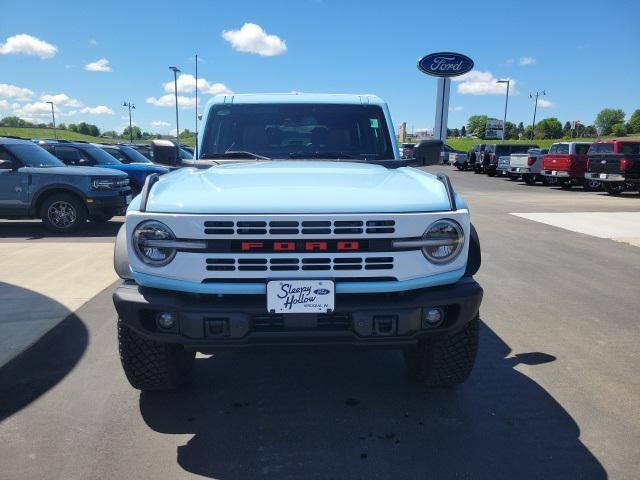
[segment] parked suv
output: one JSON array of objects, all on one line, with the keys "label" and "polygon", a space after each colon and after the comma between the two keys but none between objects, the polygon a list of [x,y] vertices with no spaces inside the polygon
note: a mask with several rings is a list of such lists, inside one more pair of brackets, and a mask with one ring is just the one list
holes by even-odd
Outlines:
[{"label": "parked suv", "polygon": [[153,165],[153,162],[138,150],[126,145],[100,144],[94,144],[124,164],[129,164],[133,163]]},{"label": "parked suv", "polygon": [[593,143],[588,152],[588,171],[585,175],[586,182],[597,181],[603,182],[605,190],[611,195],[618,195],[627,190],[636,190],[640,188],[640,141],[616,140],[610,140]]},{"label": "parked suv", "polygon": [[[379,97],[354,95],[263,94],[215,96],[205,108],[198,160],[244,160],[203,169],[187,168],[159,177],[149,177],[141,194],[134,199],[115,244],[115,271],[124,279],[113,295],[118,316],[119,346],[123,368],[131,385],[142,390],[176,389],[190,376],[196,352],[213,352],[226,349],[301,347],[393,348],[403,350],[408,371],[424,385],[445,387],[463,382],[471,372],[476,357],[482,289],[472,278],[480,266],[480,246],[465,201],[455,192],[447,176],[408,167],[412,160],[400,160],[388,107]],[[420,163],[438,165],[442,143],[423,141],[414,150]],[[154,156],[175,157],[175,145],[158,145]]]},{"label": "parked suv", "polygon": [[126,174],[110,169],[74,167],[65,166],[60,160],[30,141],[12,139],[0,137],[0,218],[41,218],[45,226],[52,231],[63,233],[76,231],[86,223],[87,219],[97,222],[105,222],[115,215],[123,213],[131,199],[131,192]]},{"label": "parked suv", "polygon": [[532,148],[539,148],[539,146],[532,144],[528,145],[522,144],[487,144],[484,151],[482,163],[482,171],[492,178],[495,174],[506,175],[508,172],[510,159],[510,155],[514,153],[525,153]]},{"label": "parked suv", "polygon": [[589,178],[585,180],[585,176],[588,166],[588,160],[587,153],[591,145],[591,142],[559,142],[553,144],[550,148],[548,154],[544,156],[542,175],[548,178],[555,178],[563,189],[570,189],[574,186],[581,185],[586,191],[593,191],[601,189],[602,183],[598,180]]},{"label": "parked suv", "polygon": [[140,193],[145,180],[148,175],[155,173],[162,174],[168,172],[168,168],[152,164],[140,163],[124,164],[114,157],[96,145],[88,143],[74,142],[48,142],[40,145],[45,149],[60,159],[64,164],[72,166],[77,166],[110,168],[124,172],[129,176],[131,188],[134,196]]}]

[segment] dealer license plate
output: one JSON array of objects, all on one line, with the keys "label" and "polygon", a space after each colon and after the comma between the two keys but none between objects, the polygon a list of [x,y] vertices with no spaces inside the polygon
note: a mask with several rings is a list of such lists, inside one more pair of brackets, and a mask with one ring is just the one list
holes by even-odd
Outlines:
[{"label": "dealer license plate", "polygon": [[329,280],[297,280],[283,280],[271,281],[267,283],[267,308],[270,313],[325,313],[333,311],[335,307],[335,286],[333,281]]},{"label": "dealer license plate", "polygon": [[607,174],[600,174],[599,177],[601,179],[605,179],[607,178]]}]

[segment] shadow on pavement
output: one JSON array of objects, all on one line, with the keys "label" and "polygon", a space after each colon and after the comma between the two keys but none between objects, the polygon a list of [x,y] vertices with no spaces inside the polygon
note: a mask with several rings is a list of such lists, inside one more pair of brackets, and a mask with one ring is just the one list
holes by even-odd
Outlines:
[{"label": "shadow on pavement", "polygon": [[519,364],[536,365],[555,361],[555,356],[539,352],[510,355],[510,348],[484,324],[478,363],[469,381],[454,390],[427,390],[408,381],[398,352],[246,353],[226,353],[197,361],[194,383],[183,392],[171,394],[140,394],[140,407],[143,418],[153,430],[167,434],[194,434],[186,445],[178,447],[177,461],[186,471],[208,477],[234,479],[266,477],[281,478],[475,478],[499,479],[506,478],[607,478],[606,471],[580,440],[580,431],[574,420],[541,386],[513,368]]},{"label": "shadow on pavement", "polygon": [[57,234],[46,229],[40,221],[4,221],[0,222],[0,238],[16,238],[28,240],[34,240],[46,238],[63,239],[101,237],[115,237],[122,224],[121,219],[112,219],[111,221],[103,223],[98,223],[88,222],[84,229],[72,234]]},{"label": "shadow on pavement", "polygon": [[[50,298],[29,290],[0,282],[0,303],[2,310],[0,314],[0,346],[3,358],[11,354],[10,350],[15,349],[17,356],[0,368],[0,422],[27,406],[60,382],[75,366],[84,354],[88,344],[88,331],[82,321],[61,304]],[[31,345],[20,353],[19,345]],[[18,317],[13,312],[20,308]],[[10,306],[10,299],[17,303]]]}]

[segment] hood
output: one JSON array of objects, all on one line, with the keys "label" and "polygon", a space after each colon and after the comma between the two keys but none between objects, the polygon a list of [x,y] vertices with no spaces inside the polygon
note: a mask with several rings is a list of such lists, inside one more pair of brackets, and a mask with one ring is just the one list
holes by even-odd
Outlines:
[{"label": "hood", "polygon": [[265,162],[230,164],[212,167],[206,170],[186,168],[161,176],[150,193],[147,205],[148,212],[177,213],[263,214],[312,213],[376,213],[446,211],[450,206],[445,186],[435,176],[413,168],[388,169],[382,166],[370,164],[323,161],[270,161]]},{"label": "hood", "polygon": [[72,176],[111,177],[122,178],[126,177],[126,174],[122,172],[108,168],[74,166],[73,166],[66,166],[62,167],[41,168],[31,167],[26,167],[25,170],[27,170],[32,174],[61,175]]},{"label": "hood", "polygon": [[154,173],[158,173],[163,174],[168,172],[169,170],[163,167],[151,164],[143,163],[131,163],[129,164],[105,164],[104,167],[108,168],[117,169],[124,172],[137,172]]}]

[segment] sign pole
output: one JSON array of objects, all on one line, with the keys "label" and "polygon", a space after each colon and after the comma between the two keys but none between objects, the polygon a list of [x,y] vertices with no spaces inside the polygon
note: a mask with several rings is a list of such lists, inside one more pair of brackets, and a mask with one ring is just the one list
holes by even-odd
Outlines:
[{"label": "sign pole", "polygon": [[446,142],[447,136],[447,126],[451,80],[447,77],[439,77],[438,82],[436,100],[436,112],[434,126],[434,138],[441,140],[442,142]]}]

